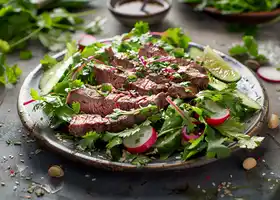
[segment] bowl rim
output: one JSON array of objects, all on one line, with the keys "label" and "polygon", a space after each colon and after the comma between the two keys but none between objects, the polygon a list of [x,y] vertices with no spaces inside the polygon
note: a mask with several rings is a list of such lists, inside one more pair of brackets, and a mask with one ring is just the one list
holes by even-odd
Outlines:
[{"label": "bowl rim", "polygon": [[[107,0],[107,8],[113,13],[117,15],[125,17],[142,18],[149,18],[159,15],[167,13],[171,8],[172,6],[172,1],[174,0],[160,0],[166,2],[166,8],[164,5],[164,9],[162,11],[154,13],[147,15],[130,14],[124,14],[118,11],[113,7],[111,3],[112,3],[112,0]],[[116,1],[120,1],[122,0],[118,0]]]}]

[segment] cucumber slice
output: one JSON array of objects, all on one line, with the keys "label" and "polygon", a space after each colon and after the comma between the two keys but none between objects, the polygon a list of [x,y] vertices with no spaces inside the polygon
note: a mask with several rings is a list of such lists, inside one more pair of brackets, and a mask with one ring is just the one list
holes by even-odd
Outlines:
[{"label": "cucumber slice", "polygon": [[209,47],[207,45],[204,50],[204,56],[203,58],[204,66],[212,75],[221,80],[227,82],[235,82],[239,80],[240,80],[241,76],[240,75],[237,71],[233,70],[233,68],[216,53]]},{"label": "cucumber slice", "polygon": [[203,51],[200,49],[196,47],[191,47],[189,50],[189,54],[191,58],[197,61],[201,61],[204,55]]},{"label": "cucumber slice", "polygon": [[65,72],[73,62],[73,57],[71,57],[64,61],[58,63],[53,67],[44,72],[43,76],[40,81],[40,86],[39,84],[41,91],[41,95],[45,95],[48,94],[59,81]]},{"label": "cucumber slice", "polygon": [[260,110],[261,108],[261,104],[260,106],[257,102],[250,98],[246,95],[238,91],[235,92],[235,93],[237,97],[241,98],[242,100],[243,105],[249,107],[247,108],[251,108],[255,110]]},{"label": "cucumber slice", "polygon": [[226,89],[228,87],[227,84],[215,78],[211,77],[210,80],[209,85],[208,83],[209,88],[220,91]]}]

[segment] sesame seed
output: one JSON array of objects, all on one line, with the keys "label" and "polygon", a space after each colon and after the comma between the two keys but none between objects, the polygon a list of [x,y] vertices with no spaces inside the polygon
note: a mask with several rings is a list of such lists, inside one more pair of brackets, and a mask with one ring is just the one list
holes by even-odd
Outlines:
[{"label": "sesame seed", "polygon": [[270,172],[271,175],[274,175],[274,172]]},{"label": "sesame seed", "polygon": [[272,179],[267,179],[268,182],[272,181],[270,180]]},{"label": "sesame seed", "polygon": [[17,185],[21,184],[17,181],[15,181],[15,184]]},{"label": "sesame seed", "polygon": [[16,191],[17,190],[17,186],[14,186],[13,189],[13,191]]},{"label": "sesame seed", "polygon": [[230,173],[230,178],[232,178],[233,177]]},{"label": "sesame seed", "polygon": [[200,185],[197,185],[197,188],[200,189]]},{"label": "sesame seed", "polygon": [[267,173],[262,173],[262,176],[265,176],[266,174]]},{"label": "sesame seed", "polygon": [[279,181],[277,178],[276,180],[277,184]]},{"label": "sesame seed", "polygon": [[217,191],[220,192],[221,190],[219,187]]},{"label": "sesame seed", "polygon": [[212,184],[215,188],[216,184],[213,182],[212,183]]},{"label": "sesame seed", "polygon": [[22,163],[24,163],[24,160],[22,159],[19,161]]},{"label": "sesame seed", "polygon": [[96,178],[92,178],[92,181],[96,181]]},{"label": "sesame seed", "polygon": [[1,182],[1,186],[4,187],[6,184],[3,182]]},{"label": "sesame seed", "polygon": [[271,190],[275,188],[271,186],[269,189]]},{"label": "sesame seed", "polygon": [[88,178],[91,176],[88,174],[86,174],[85,177]]},{"label": "sesame seed", "polygon": [[220,197],[222,198],[226,195],[223,194],[221,194]]},{"label": "sesame seed", "polygon": [[266,162],[264,159],[261,161],[265,163]]},{"label": "sesame seed", "polygon": [[233,194],[231,193],[227,194],[230,196],[233,196]]},{"label": "sesame seed", "polygon": [[202,192],[205,193],[206,193],[206,190],[203,189]]}]

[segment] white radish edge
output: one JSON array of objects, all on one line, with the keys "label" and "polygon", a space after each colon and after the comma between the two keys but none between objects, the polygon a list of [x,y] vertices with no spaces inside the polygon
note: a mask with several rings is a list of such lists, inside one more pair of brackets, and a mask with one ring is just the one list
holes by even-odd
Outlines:
[{"label": "white radish edge", "polygon": [[280,82],[280,71],[279,71],[274,67],[260,67],[259,69],[258,67],[257,73],[259,77],[267,81],[272,82]]}]

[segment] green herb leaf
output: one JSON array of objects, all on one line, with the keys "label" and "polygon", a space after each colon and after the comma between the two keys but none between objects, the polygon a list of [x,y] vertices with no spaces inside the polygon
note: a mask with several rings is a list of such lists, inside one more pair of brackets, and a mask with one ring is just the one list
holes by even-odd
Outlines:
[{"label": "green herb leaf", "polygon": [[109,142],[106,146],[107,149],[111,149],[116,146],[121,145],[123,141],[122,138],[118,137],[114,137],[114,138],[109,141]]},{"label": "green herb leaf", "polygon": [[190,37],[184,34],[181,28],[169,28],[168,30],[164,32],[163,36],[161,38],[162,40],[175,47],[178,47],[183,49],[187,49],[190,41],[191,41]]},{"label": "green herb leaf", "polygon": [[148,23],[142,22],[144,21],[141,21],[137,22],[134,26],[134,27],[131,32],[133,35],[139,36],[148,32],[149,31],[149,27]]},{"label": "green herb leaf", "polygon": [[137,157],[133,159],[133,162],[132,160],[131,164],[136,165],[140,167],[141,166],[143,166],[149,163],[150,161],[151,163],[151,159],[148,157],[144,155],[137,155]]},{"label": "green herb leaf", "polygon": [[10,46],[8,42],[4,40],[0,39],[0,48],[1,52],[6,53],[10,51]]},{"label": "green herb leaf", "polygon": [[78,114],[80,113],[80,103],[78,102],[73,102],[72,104],[72,108],[75,113]]},{"label": "green herb leaf", "polygon": [[45,98],[40,96],[37,90],[36,90],[32,88],[31,87],[30,94],[33,100],[45,100]]},{"label": "green herb leaf", "polygon": [[45,69],[48,69],[57,64],[57,60],[49,55],[47,53],[41,61],[40,59],[40,63],[43,65]]},{"label": "green herb leaf", "polygon": [[29,50],[25,50],[27,51],[20,51],[20,59],[23,60],[28,60],[32,58],[32,52]]},{"label": "green herb leaf", "polygon": [[248,51],[246,47],[239,45],[237,45],[235,46],[230,49],[229,50],[229,54],[232,56],[240,55],[248,53]]},{"label": "green herb leaf", "polygon": [[22,74],[22,70],[16,65],[11,66],[13,67],[6,66],[6,75],[8,82],[8,83],[15,84],[18,80],[21,74]]},{"label": "green herb leaf", "polygon": [[258,45],[256,41],[253,36],[245,36],[243,37],[244,45],[247,49],[250,55],[254,56],[254,57],[258,56]]},{"label": "green herb leaf", "polygon": [[91,131],[92,132],[89,132],[81,138],[83,138],[83,139],[79,141],[79,147],[84,150],[89,149],[87,150],[91,150],[94,149],[95,145],[94,147],[96,141],[100,138],[100,134],[99,134],[95,132]]}]

